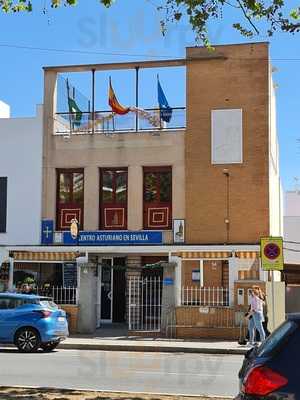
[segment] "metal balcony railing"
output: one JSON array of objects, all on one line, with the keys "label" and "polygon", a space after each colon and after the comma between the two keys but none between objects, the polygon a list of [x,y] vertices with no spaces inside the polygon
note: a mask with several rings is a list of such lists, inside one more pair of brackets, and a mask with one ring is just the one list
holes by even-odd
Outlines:
[{"label": "metal balcony railing", "polygon": [[62,305],[60,304],[67,305],[77,305],[78,303],[78,292],[79,288],[75,287],[51,286],[51,287],[44,288],[46,287],[36,287],[36,293],[40,296],[50,297],[57,304]]},{"label": "metal balcony railing", "polygon": [[222,287],[182,287],[181,292],[181,306],[205,306],[218,307],[220,306],[225,307],[229,306],[229,289]]},{"label": "metal balcony railing", "polygon": [[186,109],[183,107],[172,108],[172,116],[169,122],[162,121],[159,109],[141,109],[133,110],[124,115],[120,115],[107,111],[103,111],[76,113],[59,113],[55,114],[54,129],[54,134],[58,135],[75,134],[90,134],[128,133],[146,131],[172,130],[185,129],[186,125]]}]

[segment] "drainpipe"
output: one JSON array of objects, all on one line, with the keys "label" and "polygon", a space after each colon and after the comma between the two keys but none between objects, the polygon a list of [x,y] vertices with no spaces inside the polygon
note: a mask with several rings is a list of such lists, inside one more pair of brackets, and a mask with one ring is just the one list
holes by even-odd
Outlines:
[{"label": "drainpipe", "polygon": [[13,283],[14,267],[14,259],[13,257],[9,257],[9,274],[8,287],[8,291],[11,292],[13,291]]}]

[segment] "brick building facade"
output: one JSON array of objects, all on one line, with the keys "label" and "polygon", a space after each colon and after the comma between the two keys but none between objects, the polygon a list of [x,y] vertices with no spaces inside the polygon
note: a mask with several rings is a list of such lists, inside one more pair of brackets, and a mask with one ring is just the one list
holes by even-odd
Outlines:
[{"label": "brick building facade", "polygon": [[[260,236],[281,235],[281,200],[273,84],[267,42],[240,45],[216,46],[214,53],[199,47],[187,49],[186,58],[178,60],[52,67],[45,68],[42,220],[52,222],[52,241],[49,246],[36,246],[26,251],[35,252],[54,253],[60,263],[60,252],[76,252],[79,291],[78,302],[79,308],[78,331],[90,332],[108,322],[127,322],[132,331],[151,330],[151,326],[185,336],[236,337],[240,314],[247,306],[247,290],[254,284],[265,284],[269,277],[260,269],[259,250]],[[141,70],[181,68],[186,84],[186,104],[174,109],[171,122],[162,121],[162,109],[138,111],[132,108],[130,118],[97,111],[95,104],[95,77],[102,72],[111,70],[140,72]],[[58,78],[64,73],[71,77],[76,73],[92,75],[92,99],[88,110],[58,110]],[[69,226],[73,217],[78,219],[81,233],[78,242],[70,239]],[[130,323],[133,316],[141,319],[138,329]],[[158,114],[160,118],[159,126],[153,122]],[[156,318],[165,319],[156,326]],[[104,302],[111,310],[103,309]],[[179,230],[176,235],[173,228],[177,226]],[[157,281],[161,286],[156,293]]]}]

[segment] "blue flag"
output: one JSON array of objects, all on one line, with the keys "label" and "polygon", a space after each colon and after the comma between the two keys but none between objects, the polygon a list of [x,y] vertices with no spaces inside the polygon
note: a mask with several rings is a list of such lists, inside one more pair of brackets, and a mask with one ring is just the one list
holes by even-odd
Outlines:
[{"label": "blue flag", "polygon": [[165,122],[169,123],[172,117],[172,109],[169,105],[165,95],[159,81],[159,76],[157,76],[158,88],[158,100],[160,111],[160,118]]}]

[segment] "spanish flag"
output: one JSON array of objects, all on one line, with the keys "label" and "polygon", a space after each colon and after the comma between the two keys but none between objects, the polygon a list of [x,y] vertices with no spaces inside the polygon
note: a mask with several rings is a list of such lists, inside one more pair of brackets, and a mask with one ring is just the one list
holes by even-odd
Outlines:
[{"label": "spanish flag", "polygon": [[130,110],[130,108],[129,107],[125,107],[120,104],[117,99],[111,83],[111,78],[109,78],[109,104],[112,109],[112,111],[116,113],[117,114],[122,115],[127,114]]}]

